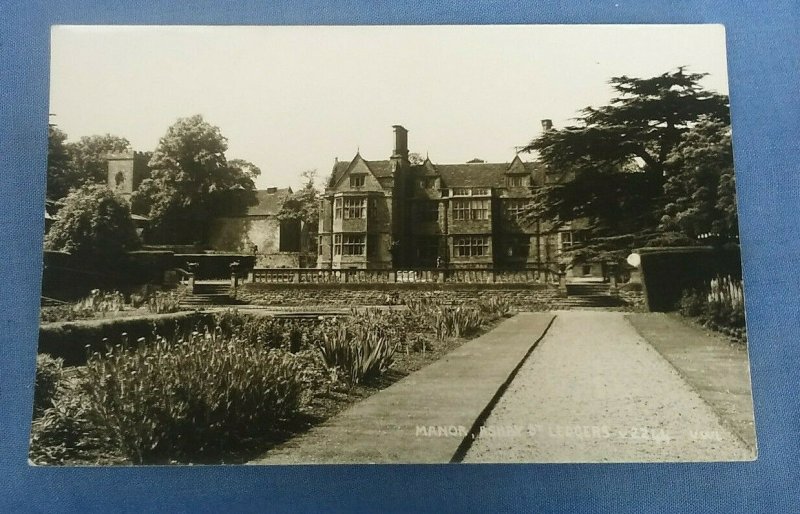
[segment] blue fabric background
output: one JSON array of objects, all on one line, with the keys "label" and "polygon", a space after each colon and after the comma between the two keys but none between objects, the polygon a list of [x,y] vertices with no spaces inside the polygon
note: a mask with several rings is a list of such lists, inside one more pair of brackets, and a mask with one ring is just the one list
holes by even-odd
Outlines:
[{"label": "blue fabric background", "polygon": [[[2,250],[0,269],[0,506],[3,511],[140,511],[144,510],[331,511],[592,511],[645,512],[654,511],[787,512],[800,510],[798,370],[800,366],[800,316],[797,213],[800,190],[798,177],[800,54],[800,4],[796,1],[594,1],[588,0],[523,2],[430,0],[381,3],[363,0],[295,2],[195,1],[4,1],[0,1],[0,226]],[[731,93],[753,382],[760,459],[750,463],[618,465],[585,465],[253,467],[93,468],[66,469],[29,467],[26,459],[37,336],[47,129],[49,28],[50,24],[430,24],[543,23],[723,23],[727,29]]]}]

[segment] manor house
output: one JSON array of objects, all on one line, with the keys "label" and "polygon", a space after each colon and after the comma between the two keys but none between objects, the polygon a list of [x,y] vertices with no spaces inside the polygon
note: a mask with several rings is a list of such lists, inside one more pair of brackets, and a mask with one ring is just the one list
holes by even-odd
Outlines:
[{"label": "manor house", "polygon": [[[563,179],[540,163],[524,161],[517,155],[507,163],[488,163],[477,159],[463,164],[438,164],[426,157],[423,163],[409,163],[408,131],[400,125],[394,125],[394,150],[388,160],[367,160],[358,152],[350,162],[336,161],[321,203],[318,237],[318,268],[430,268],[438,266],[473,268],[533,268],[546,266],[554,270],[561,261],[559,254],[581,240],[582,232],[569,227],[555,230],[546,221],[529,221],[523,216],[536,188]],[[599,264],[585,263],[572,269],[570,275],[600,275]],[[552,129],[551,120],[542,120],[544,130]]]}]

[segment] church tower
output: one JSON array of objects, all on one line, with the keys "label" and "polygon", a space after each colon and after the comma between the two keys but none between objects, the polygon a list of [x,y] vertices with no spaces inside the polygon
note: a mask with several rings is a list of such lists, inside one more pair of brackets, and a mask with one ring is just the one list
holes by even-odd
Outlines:
[{"label": "church tower", "polygon": [[134,152],[122,152],[124,153],[110,154],[107,157],[108,169],[107,182],[108,187],[113,191],[128,198],[138,184],[135,184],[134,165]]}]

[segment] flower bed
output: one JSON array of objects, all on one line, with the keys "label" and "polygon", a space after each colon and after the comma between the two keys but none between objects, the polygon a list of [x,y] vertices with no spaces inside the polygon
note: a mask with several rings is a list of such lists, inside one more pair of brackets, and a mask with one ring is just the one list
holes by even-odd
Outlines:
[{"label": "flower bed", "polygon": [[678,310],[684,316],[693,319],[704,326],[721,333],[738,342],[747,343],[746,333],[743,291],[742,282],[729,276],[712,279],[705,288],[685,291],[682,296]]},{"label": "flower bed", "polygon": [[127,296],[118,291],[102,291],[95,289],[86,297],[73,303],[42,307],[40,311],[40,323],[47,323],[112,318],[150,313],[158,314],[178,312],[180,307],[180,303],[185,293],[182,289],[167,291],[155,290],[145,287],[136,292],[131,293]]},{"label": "flower bed", "polygon": [[[349,405],[439,357],[465,340],[461,336],[476,335],[508,313],[508,306],[497,302],[462,310],[427,302],[398,311],[365,310],[335,319],[288,320],[231,311],[216,314],[200,331],[166,338],[155,333],[134,345],[120,344],[92,353],[85,366],[62,369],[59,363],[43,362],[41,392],[31,438],[31,459],[38,464],[214,462],[240,462],[329,417]],[[433,334],[437,318],[454,318],[446,332]],[[468,331],[456,321],[465,315],[469,318]]]}]

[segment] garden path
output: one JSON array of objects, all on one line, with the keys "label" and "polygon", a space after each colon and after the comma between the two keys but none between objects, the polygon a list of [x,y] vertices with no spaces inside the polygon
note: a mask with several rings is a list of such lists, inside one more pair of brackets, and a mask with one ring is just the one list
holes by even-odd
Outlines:
[{"label": "garden path", "polygon": [[[748,460],[755,458],[755,450],[721,420],[711,407],[673,366],[631,326],[624,313],[596,311],[559,311],[550,330],[521,368],[486,420],[481,431],[466,454],[463,462],[622,462]],[[671,332],[669,324],[663,323],[657,330],[665,338],[689,346],[691,331]]]},{"label": "garden path", "polygon": [[513,376],[514,372],[546,332],[554,317],[552,313],[522,313],[504,321],[489,332],[464,344],[435,362],[365,399],[324,423],[270,451],[250,464],[378,463],[448,463],[458,451],[473,426]]}]

